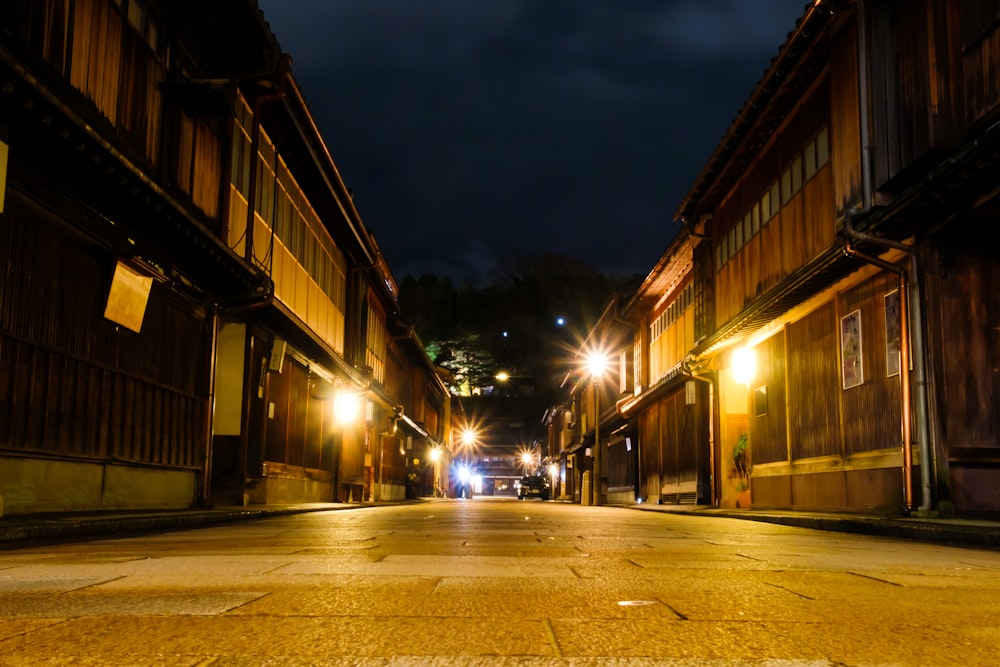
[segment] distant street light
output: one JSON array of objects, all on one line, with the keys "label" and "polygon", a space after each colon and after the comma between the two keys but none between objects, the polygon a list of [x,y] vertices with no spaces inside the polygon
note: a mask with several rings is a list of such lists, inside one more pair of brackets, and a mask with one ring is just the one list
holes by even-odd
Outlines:
[{"label": "distant street light", "polygon": [[608,363],[607,358],[603,353],[595,352],[588,357],[588,365],[593,381],[595,423],[595,436],[593,458],[593,478],[592,482],[593,498],[593,505],[601,505],[601,500],[602,483],[601,470],[600,418],[600,404],[599,397],[601,380]]}]

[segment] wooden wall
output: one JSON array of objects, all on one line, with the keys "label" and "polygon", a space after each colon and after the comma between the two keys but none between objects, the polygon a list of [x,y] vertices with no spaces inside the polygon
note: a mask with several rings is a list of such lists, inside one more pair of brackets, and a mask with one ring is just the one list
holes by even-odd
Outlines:
[{"label": "wooden wall", "polygon": [[694,493],[698,472],[698,447],[702,446],[707,454],[707,434],[704,429],[707,424],[700,406],[707,402],[707,391],[698,383],[699,401],[698,405],[686,405],[684,389],[661,399],[639,416],[640,457],[639,462],[643,487],[640,491],[643,497],[657,497],[664,493],[676,493],[681,487]]},{"label": "wooden wall", "polygon": [[841,395],[843,416],[844,450],[846,455],[889,448],[897,448],[902,444],[901,417],[901,391],[898,374],[891,376],[887,375],[886,324],[886,295],[898,287],[898,277],[894,274],[882,272],[876,276],[840,294],[837,307],[840,318],[858,310],[861,320],[863,375],[863,384],[843,390],[843,382],[838,382],[837,395]]},{"label": "wooden wall", "polygon": [[835,304],[830,302],[787,327],[787,383],[790,407],[789,414],[789,431],[792,459],[798,459],[841,454],[840,403],[837,399],[840,381],[836,316]]},{"label": "wooden wall", "polygon": [[[785,332],[781,331],[757,345],[757,367],[756,376],[750,388],[750,438],[753,464],[764,463],[783,462],[788,460],[786,409],[786,379]],[[763,404],[756,402],[756,397],[767,397]]]},{"label": "wooden wall", "polygon": [[962,17],[962,39],[963,55],[961,79],[964,93],[965,123],[968,127],[976,127],[997,117],[997,109],[1000,104],[1000,9],[996,2],[964,2]]},{"label": "wooden wall", "polygon": [[[903,172],[915,166],[917,174],[922,172],[921,163],[927,157],[933,165],[941,158],[936,151],[955,149],[961,142],[961,99],[960,52],[958,48],[959,4],[970,6],[974,3],[942,2],[935,0],[915,0],[905,3],[885,2],[869,4],[871,86],[873,91],[871,110],[874,184],[897,190],[911,181]],[[901,177],[899,185],[885,185],[890,181]]]},{"label": "wooden wall", "polygon": [[202,461],[206,436],[206,325],[194,309],[174,299],[162,284],[153,285],[141,333],[127,331],[102,317],[115,259],[108,254],[84,249],[9,199],[7,210],[0,218],[0,263],[9,268],[0,286],[0,448],[77,457],[109,458],[166,466],[197,467]]},{"label": "wooden wall", "polygon": [[[833,204],[832,219],[840,219],[846,210],[860,203],[862,196],[862,158],[859,87],[858,77],[857,30],[856,24],[853,20],[834,37],[831,44],[831,58],[829,67],[831,92],[830,102],[831,152]],[[831,206],[828,199],[824,207]]]},{"label": "wooden wall", "polygon": [[836,136],[829,125],[831,112],[831,81],[825,76],[815,84],[778,131],[745,175],[713,213],[713,228],[716,271],[714,289],[716,323],[725,323],[791,273],[805,265],[835,242],[837,227],[831,206],[833,181],[833,157],[839,149]]}]

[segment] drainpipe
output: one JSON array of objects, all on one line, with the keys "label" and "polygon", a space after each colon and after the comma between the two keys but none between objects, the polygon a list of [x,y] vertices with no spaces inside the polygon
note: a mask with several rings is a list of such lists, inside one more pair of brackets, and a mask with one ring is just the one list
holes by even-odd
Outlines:
[{"label": "drainpipe", "polygon": [[214,422],[214,411],[216,384],[217,349],[219,328],[219,317],[217,304],[209,304],[208,313],[208,323],[210,339],[208,349],[208,408],[204,423],[205,431],[205,450],[203,460],[199,507],[212,507],[211,498],[211,482]]},{"label": "drainpipe", "polygon": [[[908,282],[905,269],[897,265],[857,251],[851,244],[847,243],[844,248],[844,252],[847,256],[856,258],[897,274],[899,278],[900,310],[899,314],[900,324],[900,366],[902,450],[903,459],[902,463],[904,510],[908,515],[912,510],[913,504],[912,475],[912,447],[910,421],[909,342],[907,301]],[[922,469],[927,467],[925,461]]]},{"label": "drainpipe", "polygon": [[[912,510],[912,449],[910,419],[909,349],[911,344],[908,310],[911,303],[913,307],[914,331],[913,340],[914,346],[913,360],[917,394],[916,405],[920,452],[922,493],[919,511],[928,511],[931,506],[931,451],[927,409],[922,312],[918,262],[913,246],[855,230],[853,226],[854,219],[871,211],[874,191],[871,163],[872,149],[870,138],[868,76],[869,62],[867,44],[865,0],[858,0],[858,41],[860,130],[862,146],[862,169],[863,201],[861,207],[847,212],[844,217],[843,229],[848,241],[843,249],[846,254],[897,274],[900,280],[900,370],[902,414],[904,498],[904,510],[909,514]],[[851,245],[852,241],[866,242],[907,252],[911,260],[909,269],[913,295],[909,295],[906,271],[898,266],[859,252]]]}]

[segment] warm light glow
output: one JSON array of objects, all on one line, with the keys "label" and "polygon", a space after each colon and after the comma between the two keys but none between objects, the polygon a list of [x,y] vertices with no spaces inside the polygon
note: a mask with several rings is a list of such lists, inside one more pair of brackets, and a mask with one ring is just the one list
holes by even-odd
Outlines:
[{"label": "warm light glow", "polygon": [[754,350],[750,348],[739,348],[733,351],[731,365],[734,380],[738,383],[748,385],[754,379],[756,364],[756,355]]},{"label": "warm light glow", "polygon": [[461,440],[464,445],[469,446],[473,445],[476,441],[476,433],[471,429],[467,428],[462,431]]},{"label": "warm light glow", "polygon": [[521,456],[522,462],[526,464],[530,464],[534,462],[534,458],[531,453],[527,452],[523,452]]},{"label": "warm light glow", "polygon": [[436,447],[431,449],[430,453],[430,457],[433,462],[438,462],[441,458],[441,450]]},{"label": "warm light glow", "polygon": [[555,464],[550,464],[548,468],[549,473],[552,478],[556,478],[559,472],[559,467]]},{"label": "warm light glow", "polygon": [[334,414],[336,421],[342,425],[353,423],[357,418],[361,410],[361,398],[356,394],[342,391],[338,392],[334,400]]},{"label": "warm light glow", "polygon": [[500,382],[505,382],[509,379],[509,375],[506,371],[501,371],[496,374],[495,378]]},{"label": "warm light glow", "polygon": [[595,380],[600,380],[608,364],[607,358],[603,353],[595,352],[589,355],[587,359],[588,368],[590,373]]}]

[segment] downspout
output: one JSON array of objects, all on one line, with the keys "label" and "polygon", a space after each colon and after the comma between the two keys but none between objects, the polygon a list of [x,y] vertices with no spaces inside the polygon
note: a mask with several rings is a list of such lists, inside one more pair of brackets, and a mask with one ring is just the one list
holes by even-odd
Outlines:
[{"label": "downspout", "polygon": [[[913,246],[855,230],[853,226],[854,219],[871,211],[874,194],[871,160],[872,150],[870,135],[868,76],[869,64],[867,45],[866,14],[864,0],[858,0],[859,113],[862,148],[862,171],[863,199],[861,207],[845,212],[843,228],[847,241],[844,250],[845,254],[897,274],[900,281],[900,365],[904,499],[904,510],[908,515],[912,510],[912,448],[910,418],[911,409],[909,376],[910,332],[908,312],[911,302],[913,306],[915,327],[913,360],[917,393],[916,404],[921,466],[921,480],[922,490],[920,511],[928,511],[931,506],[931,452],[926,397],[926,385],[922,331],[923,315],[920,307],[921,299],[918,262]],[[906,269],[859,252],[852,247],[851,241],[867,242],[906,252],[910,258],[910,280],[907,282]],[[909,286],[913,287],[913,295],[909,295]]]},{"label": "downspout", "polygon": [[[291,119],[300,133],[322,177],[332,193],[346,221],[350,222],[350,229],[367,261],[373,266],[377,260],[367,240],[368,236],[359,231],[360,217],[355,208],[349,193],[326,146],[322,140],[322,135],[297,85],[293,85],[286,101]],[[306,126],[289,104],[289,99],[294,98],[304,115]],[[318,145],[309,139],[309,135],[319,139]],[[334,178],[324,169],[323,165],[327,166]],[[290,72],[285,72],[286,77],[290,76]],[[344,197],[335,196],[340,192]]]},{"label": "downspout", "polygon": [[209,321],[208,370],[208,409],[205,418],[205,450],[202,470],[203,476],[198,504],[202,507],[212,507],[211,498],[211,483],[214,419],[216,379],[217,350],[219,326],[219,318],[218,307],[214,304],[209,304]]},{"label": "downspout", "polygon": [[[897,265],[857,251],[851,244],[846,243],[843,251],[847,256],[856,258],[897,274],[899,278],[900,310],[899,314],[900,324],[900,369],[901,403],[902,456],[903,494],[904,500],[903,509],[908,515],[912,510],[913,505],[912,472],[912,447],[910,421],[909,338],[907,331],[908,314],[907,303],[909,299],[907,295],[908,285],[906,270]],[[926,461],[921,469],[926,469]]]},{"label": "downspout", "polygon": [[693,367],[690,355],[682,361],[681,369],[684,376],[696,381],[707,383],[709,392],[708,407],[708,434],[710,478],[710,505],[717,508],[719,502],[718,484],[720,475],[716,475],[715,442],[715,386],[716,382],[713,372],[709,371],[710,378],[702,375]]}]

